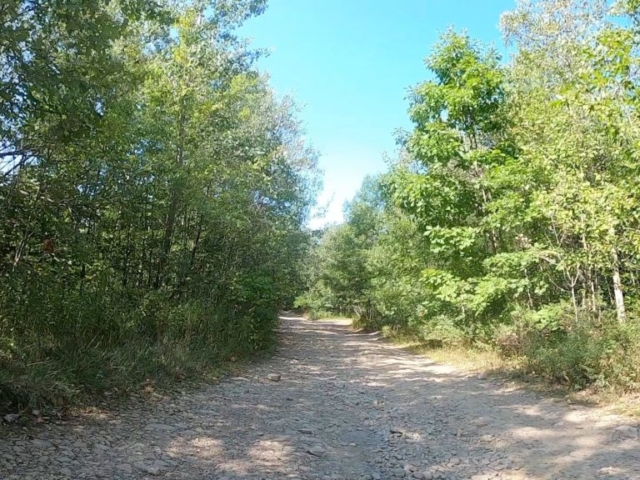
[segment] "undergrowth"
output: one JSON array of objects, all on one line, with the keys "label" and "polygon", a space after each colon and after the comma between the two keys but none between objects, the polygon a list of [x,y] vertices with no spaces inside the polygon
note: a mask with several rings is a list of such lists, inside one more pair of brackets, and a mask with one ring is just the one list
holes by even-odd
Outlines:
[{"label": "undergrowth", "polygon": [[[48,406],[63,407],[82,405],[107,396],[113,398],[137,391],[151,384],[160,389],[169,388],[179,383],[201,381],[217,376],[232,364],[249,356],[272,349],[275,343],[275,315],[234,318],[233,312],[218,310],[207,304],[188,303],[173,308],[156,312],[152,319],[141,316],[115,322],[117,329],[105,330],[95,323],[95,317],[87,317],[87,323],[77,325],[75,332],[62,332],[53,325],[49,329],[43,328],[38,336],[27,336],[23,333],[12,338],[4,336],[0,345],[0,410],[13,412],[27,408]],[[144,329],[153,320],[154,329]]]},{"label": "undergrowth", "polygon": [[[432,330],[426,335],[424,330],[406,326],[402,328],[384,327],[382,331],[385,337],[415,353],[427,355],[435,361],[455,365],[471,371],[492,373],[535,385],[548,391],[561,391],[573,398],[589,399],[609,403],[633,396],[640,392],[640,328],[634,323],[621,324],[614,321],[585,321],[553,334],[543,331],[522,330],[515,335],[516,328],[496,329],[497,334],[491,342],[465,340],[463,332],[448,331],[449,336],[435,336]],[[624,407],[625,413],[640,414],[640,411]],[[507,337],[511,339],[506,345],[499,343]]]}]

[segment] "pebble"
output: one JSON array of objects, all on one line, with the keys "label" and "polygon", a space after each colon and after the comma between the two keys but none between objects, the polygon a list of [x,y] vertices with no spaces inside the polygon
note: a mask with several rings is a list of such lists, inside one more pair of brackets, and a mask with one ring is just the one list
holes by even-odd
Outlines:
[{"label": "pebble", "polygon": [[614,428],[614,436],[619,438],[628,439],[626,438],[638,439],[638,428],[628,425],[622,425]]},{"label": "pebble", "polygon": [[125,473],[130,474],[133,472],[133,468],[130,464],[124,463],[122,464],[116,465],[116,468],[121,471]]},{"label": "pebble", "polygon": [[324,455],[325,451],[323,447],[318,445],[316,445],[306,450],[306,452],[313,456],[320,457]]},{"label": "pebble", "polygon": [[152,424],[148,424],[145,428],[147,430],[153,430],[172,431],[176,428],[170,425],[158,423],[150,423]]},{"label": "pebble", "polygon": [[32,443],[35,447],[43,449],[51,447],[52,445],[50,441],[39,439],[34,439],[33,441],[32,439]]},{"label": "pebble", "polygon": [[20,418],[20,414],[7,414],[2,418],[8,423],[14,423]]}]

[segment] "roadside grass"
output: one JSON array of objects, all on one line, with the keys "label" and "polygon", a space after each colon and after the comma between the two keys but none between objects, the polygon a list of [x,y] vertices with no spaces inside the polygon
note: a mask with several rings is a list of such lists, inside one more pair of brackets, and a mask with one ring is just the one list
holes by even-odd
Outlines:
[{"label": "roadside grass", "polygon": [[270,339],[260,351],[248,352],[236,339],[213,342],[167,338],[163,341],[144,341],[140,339],[132,339],[119,345],[79,350],[61,348],[53,355],[39,361],[15,362],[3,362],[0,371],[0,413],[24,413],[36,409],[45,412],[70,413],[97,406],[105,407],[135,397],[145,397],[152,398],[194,388],[205,383],[214,383],[226,375],[234,374],[243,369],[248,361],[272,354],[275,347],[275,339]]},{"label": "roadside grass", "polygon": [[530,372],[527,367],[527,359],[522,356],[504,356],[490,347],[477,348],[460,345],[452,345],[423,341],[413,335],[384,329],[383,334],[384,338],[406,351],[426,357],[438,363],[450,365],[473,374],[502,381],[505,386],[530,390],[565,403],[586,406],[597,406],[613,413],[634,417],[640,417],[640,392],[628,393],[615,388],[598,389],[591,387],[579,390]]},{"label": "roadside grass", "polygon": [[346,320],[353,321],[350,317],[343,315],[334,313],[329,311],[317,310],[307,311],[299,313],[306,319],[311,321],[334,320],[332,319],[341,320]]}]

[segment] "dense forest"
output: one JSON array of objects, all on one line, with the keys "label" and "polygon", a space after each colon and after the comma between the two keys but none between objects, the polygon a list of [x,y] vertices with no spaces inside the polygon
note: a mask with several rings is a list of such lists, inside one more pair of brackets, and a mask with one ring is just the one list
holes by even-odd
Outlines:
[{"label": "dense forest", "polygon": [[293,101],[276,97],[254,63],[261,56],[233,33],[246,19],[264,11],[264,0],[184,0],[153,2],[146,0],[10,0],[0,2],[0,297],[0,404],[62,403],[96,393],[116,394],[159,379],[178,380],[206,372],[219,364],[270,346],[279,309],[293,301],[299,284],[298,267],[310,238],[304,227],[318,186],[316,155],[303,141]]},{"label": "dense forest", "polygon": [[360,327],[402,334],[430,344],[488,349],[518,360],[524,371],[572,386],[631,390],[640,388],[640,38],[640,0],[524,0],[500,19],[509,58],[455,30],[446,31],[426,59],[425,82],[411,88],[409,114],[414,130],[398,134],[398,153],[386,173],[368,178],[345,210],[346,222],[311,232],[308,222],[320,183],[316,152],[305,142],[293,99],[277,97],[255,63],[264,54],[236,34],[243,22],[265,10],[267,0],[4,0],[0,8],[0,407],[44,403],[63,404],[97,394],[115,395],[158,382],[200,378],[223,364],[272,347],[279,309],[296,306],[317,315],[342,314],[353,317]]},{"label": "dense forest", "polygon": [[509,55],[507,59],[463,33],[447,31],[426,59],[429,80],[411,88],[409,113],[414,129],[398,136],[399,154],[387,173],[367,179],[355,199],[346,208],[346,222],[316,236],[314,251],[304,273],[309,291],[298,299],[298,304],[320,316],[328,312],[354,316],[362,327],[409,334],[426,343],[498,350],[501,355],[520,358],[523,370],[579,389],[587,386],[628,390],[640,388],[640,334],[638,326],[640,282],[640,2],[633,0],[541,0],[519,2],[515,10],[503,14],[500,22]]}]

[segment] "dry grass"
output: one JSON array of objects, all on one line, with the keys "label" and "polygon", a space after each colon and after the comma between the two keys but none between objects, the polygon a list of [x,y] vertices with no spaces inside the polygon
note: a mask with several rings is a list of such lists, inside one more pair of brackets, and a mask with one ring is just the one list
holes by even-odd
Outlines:
[{"label": "dry grass", "polygon": [[469,349],[465,349],[461,347],[447,346],[436,348],[418,344],[408,344],[400,342],[401,346],[415,353],[426,356],[439,363],[445,363],[472,372],[493,372],[505,370],[505,359],[501,358],[496,352],[488,350]]},{"label": "dry grass", "polygon": [[471,373],[481,374],[501,380],[506,386],[530,390],[569,404],[575,404],[602,408],[612,413],[634,417],[640,417],[640,393],[624,393],[614,390],[602,390],[588,389],[577,391],[571,389],[564,385],[550,382],[538,376],[533,375],[527,372],[525,366],[525,359],[517,357],[504,357],[498,352],[489,348],[485,349],[471,348],[456,345],[430,346],[412,337],[400,334],[386,335],[388,340],[412,353],[425,356],[439,363],[447,364]]}]

